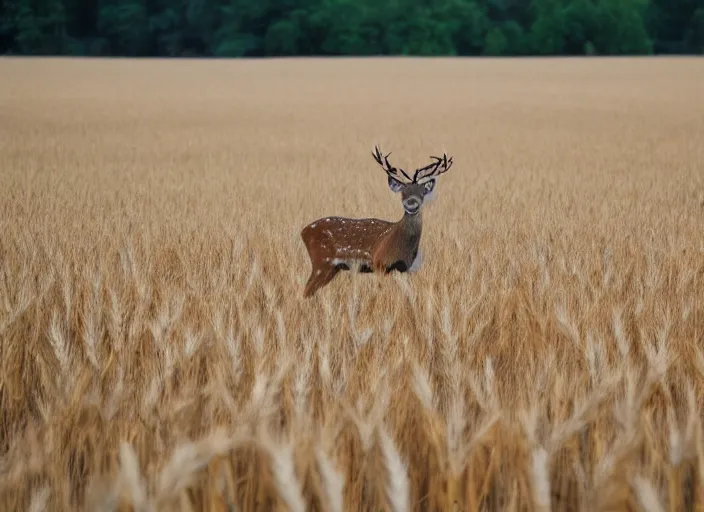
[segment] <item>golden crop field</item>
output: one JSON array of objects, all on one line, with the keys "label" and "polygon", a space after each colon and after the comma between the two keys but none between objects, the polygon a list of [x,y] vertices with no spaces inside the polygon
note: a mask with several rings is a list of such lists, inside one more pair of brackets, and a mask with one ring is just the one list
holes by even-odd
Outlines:
[{"label": "golden crop field", "polygon": [[[704,62],[700,59],[373,59],[236,61],[12,59],[0,59],[0,508],[4,510],[229,510],[387,510],[666,511],[704,510],[704,96]],[[422,268],[416,273],[368,274],[345,271],[307,300],[302,293],[312,267],[299,233],[307,223],[331,215],[399,220],[404,211],[371,153],[376,144],[409,173],[446,151],[455,165],[438,179],[437,198],[423,207]]]}]

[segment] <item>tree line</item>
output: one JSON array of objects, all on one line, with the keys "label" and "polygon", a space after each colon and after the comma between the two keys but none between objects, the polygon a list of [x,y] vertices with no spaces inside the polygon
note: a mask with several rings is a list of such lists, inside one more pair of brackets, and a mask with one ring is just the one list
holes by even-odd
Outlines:
[{"label": "tree line", "polygon": [[100,56],[202,56],[229,57],[369,55],[469,56],[474,55],[573,55],[704,54],[704,0],[270,0],[0,0],[0,54]]}]

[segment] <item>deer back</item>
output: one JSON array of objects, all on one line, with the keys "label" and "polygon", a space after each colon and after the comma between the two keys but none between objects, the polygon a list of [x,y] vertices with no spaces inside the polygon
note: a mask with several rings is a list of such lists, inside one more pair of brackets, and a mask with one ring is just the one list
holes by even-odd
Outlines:
[{"label": "deer back", "polygon": [[373,253],[378,246],[394,227],[395,223],[374,218],[358,219],[353,219],[341,217],[327,217],[311,223],[302,230],[301,236],[312,259],[317,263],[335,260],[345,261],[350,260],[371,261]]}]

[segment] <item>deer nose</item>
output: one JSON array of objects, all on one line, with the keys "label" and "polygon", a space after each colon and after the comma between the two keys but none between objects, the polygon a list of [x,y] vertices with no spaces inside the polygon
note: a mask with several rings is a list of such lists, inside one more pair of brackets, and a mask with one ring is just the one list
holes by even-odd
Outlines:
[{"label": "deer nose", "polygon": [[404,209],[409,213],[413,213],[417,212],[421,205],[421,201],[416,197],[413,196],[406,199],[403,203]]}]

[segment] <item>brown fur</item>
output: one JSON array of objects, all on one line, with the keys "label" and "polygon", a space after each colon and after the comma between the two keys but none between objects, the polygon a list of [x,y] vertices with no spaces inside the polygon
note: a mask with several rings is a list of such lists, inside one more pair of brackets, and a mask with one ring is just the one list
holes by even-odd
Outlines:
[{"label": "brown fur", "polygon": [[304,291],[304,297],[311,297],[316,291],[329,283],[339,271],[333,262],[337,259],[346,261],[352,259],[364,262],[371,266],[372,262],[372,255],[377,254],[377,249],[380,241],[393,232],[394,223],[377,219],[349,219],[338,217],[329,217],[314,221],[305,227],[301,232],[301,237],[306,247],[312,264],[311,273]]},{"label": "brown fur", "polygon": [[311,297],[318,290],[332,281],[339,271],[336,267],[336,261],[341,260],[345,262],[354,261],[369,267],[375,272],[386,272],[390,266],[402,260],[408,269],[411,265],[418,249],[422,228],[421,213],[413,215],[405,214],[402,219],[394,223],[377,219],[350,219],[338,217],[330,217],[317,220],[306,226],[300,233],[307,250],[312,264],[311,272],[303,294],[305,299]]},{"label": "brown fur", "polygon": [[410,267],[417,252],[420,241],[422,226],[421,213],[412,216],[407,214],[380,240],[373,255],[373,266],[376,271],[384,271],[391,265],[399,261],[403,261],[407,267]]}]

